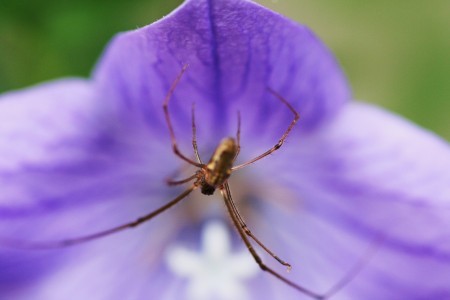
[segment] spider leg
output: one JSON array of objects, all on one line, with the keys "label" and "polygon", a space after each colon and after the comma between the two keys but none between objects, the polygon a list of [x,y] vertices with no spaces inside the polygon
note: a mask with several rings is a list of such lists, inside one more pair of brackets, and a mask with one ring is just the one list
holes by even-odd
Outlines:
[{"label": "spider leg", "polygon": [[374,256],[380,248],[384,241],[386,237],[382,234],[378,234],[372,242],[368,245],[366,250],[358,259],[350,269],[346,272],[342,278],[338,281],[330,288],[328,290],[324,295],[324,300],[329,298],[338,292],[346,286],[355,279],[358,274],[363,271],[363,270]]},{"label": "spider leg", "polygon": [[276,144],[271,148],[260,155],[242,164],[236,166],[231,169],[234,171],[240,169],[257,161],[269,155],[279,149],[283,144],[289,134],[298,121],[300,117],[299,113],[294,109],[292,105],[279,94],[272,90],[273,89],[268,88],[269,92],[277,98],[287,106],[291,111],[294,115],[294,118],[280,139],[277,144]]},{"label": "spider leg", "polygon": [[193,136],[192,143],[193,147],[198,163],[202,164],[203,166],[203,163],[200,157],[198,150],[197,142],[196,138],[196,134],[195,115],[195,103],[193,103],[192,108],[192,132]]},{"label": "spider leg", "polygon": [[183,154],[181,152],[178,147],[175,136],[170,116],[168,109],[168,104],[172,96],[174,91],[182,77],[188,66],[188,64],[184,64],[180,72],[172,84],[167,94],[163,103],[163,108],[167,125],[169,130],[173,152],[180,158],[188,163],[197,167],[202,167],[202,165],[192,160]]},{"label": "spider leg", "polygon": [[221,190],[227,209],[234,224],[249,251],[262,270],[267,272],[297,290],[314,299],[323,300],[328,299],[340,291],[354,280],[359,273],[366,267],[379,249],[385,239],[384,235],[380,234],[369,244],[366,250],[343,276],[332,286],[325,293],[321,294],[316,293],[308,289],[289,280],[265,265],[257,254],[255,250],[246,236],[247,234],[253,239],[267,252],[281,263],[276,257],[255,238],[247,233],[245,224],[238,212],[233,202],[228,184],[226,183]]},{"label": "spider leg", "polygon": [[171,186],[183,184],[188,182],[196,178],[197,176],[197,174],[193,174],[193,175],[187,178],[181,180],[177,180],[167,179],[166,182],[169,186]]},{"label": "spider leg", "polygon": [[226,189],[221,188],[221,192],[224,198],[225,203],[230,216],[240,236],[251,254],[256,262],[262,270],[269,273],[280,280],[302,293],[314,299],[327,299],[322,295],[320,295],[289,280],[272,269],[266,266],[251,244],[244,231],[240,225],[238,218],[235,213],[232,207],[229,194]]},{"label": "spider leg", "polygon": [[225,191],[227,195],[227,198],[235,216],[236,216],[240,226],[245,233],[245,234],[251,238],[263,249],[271,256],[281,264],[285,266],[290,270],[292,268],[290,264],[281,259],[273,252],[269,249],[260,241],[253,234],[248,227],[244,221],[237,208],[232,198],[230,189],[228,183],[225,183],[224,186]]},{"label": "spider leg", "polygon": [[237,111],[237,135],[236,133],[237,149],[236,154],[233,160],[233,162],[235,161],[239,154],[241,148],[240,143],[241,124],[241,118],[240,111]]},{"label": "spider leg", "polygon": [[91,234],[83,236],[58,241],[28,242],[10,239],[0,239],[0,246],[4,246],[19,249],[34,249],[41,250],[67,247],[74,245],[79,244],[110,235],[126,229],[134,228],[147,221],[155,217],[175,205],[187,196],[199,186],[195,184],[168,203],[146,215],[138,218],[134,221],[118,226]]}]

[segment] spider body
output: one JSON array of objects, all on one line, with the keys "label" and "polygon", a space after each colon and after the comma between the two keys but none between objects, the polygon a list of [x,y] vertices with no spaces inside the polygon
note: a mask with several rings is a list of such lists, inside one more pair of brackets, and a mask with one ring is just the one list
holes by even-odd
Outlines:
[{"label": "spider body", "polygon": [[201,192],[206,195],[212,195],[217,188],[222,186],[231,175],[234,160],[238,153],[238,146],[234,138],[229,137],[223,139],[217,147],[208,163],[201,168],[198,172],[198,179],[197,181],[201,188]]}]

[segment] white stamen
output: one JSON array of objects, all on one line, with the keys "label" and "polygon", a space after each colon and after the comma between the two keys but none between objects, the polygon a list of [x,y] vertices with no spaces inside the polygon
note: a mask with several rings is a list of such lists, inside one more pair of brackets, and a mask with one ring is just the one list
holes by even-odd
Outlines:
[{"label": "white stamen", "polygon": [[178,246],[173,247],[167,252],[166,259],[168,265],[171,271],[177,275],[188,279],[188,283],[186,293],[188,299],[197,300],[217,299],[224,300],[244,300],[249,299],[244,280],[255,276],[258,272],[259,268],[246,249],[236,253],[231,253],[231,245],[230,236],[226,226],[223,222],[214,221],[206,224],[202,234],[202,248],[201,252],[197,252]]}]

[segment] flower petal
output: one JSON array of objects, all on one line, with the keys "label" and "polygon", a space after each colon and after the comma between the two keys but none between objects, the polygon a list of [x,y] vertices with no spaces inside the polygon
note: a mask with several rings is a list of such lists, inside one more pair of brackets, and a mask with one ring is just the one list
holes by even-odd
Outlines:
[{"label": "flower petal", "polygon": [[[73,79],[49,83],[25,90],[3,95],[0,101],[0,183],[2,190],[0,197],[0,239],[3,243],[11,239],[29,242],[61,240],[110,228],[133,220],[171,198],[160,177],[155,179],[154,175],[163,176],[174,169],[165,170],[164,157],[151,156],[147,153],[158,153],[158,144],[153,145],[148,139],[142,139],[142,132],[137,128],[133,131],[128,130],[124,124],[117,124],[111,115],[107,104],[100,102],[94,88],[86,81]],[[58,249],[51,251],[0,249],[0,295],[5,296],[27,291],[22,285],[36,285],[69,262],[76,257],[80,258],[91,245],[66,250]],[[153,228],[155,242],[158,238],[157,234],[163,234],[167,231]],[[96,251],[91,250],[92,257],[96,257]]]},{"label": "flower petal", "polygon": [[119,36],[113,41],[96,71],[96,79],[107,99],[116,101],[118,111],[128,120],[142,120],[157,137],[166,132],[163,113],[161,108],[163,100],[176,76],[180,73],[183,64],[189,64],[189,68],[174,92],[170,108],[176,130],[187,145],[190,141],[190,119],[191,105],[195,100],[198,119],[198,128],[200,139],[213,148],[223,136],[234,134],[236,125],[236,110],[240,110],[246,127],[243,131],[243,141],[251,134],[264,132],[270,142],[278,136],[278,127],[281,131],[287,126],[283,121],[293,118],[291,112],[266,89],[270,87],[292,102],[304,115],[301,127],[312,128],[336,112],[349,97],[350,93],[345,78],[335,60],[323,44],[304,26],[295,23],[250,1],[236,0],[189,0],[170,15],[151,25]]},{"label": "flower petal", "polygon": [[[265,167],[271,170],[282,170],[273,181],[296,193],[297,201],[287,202],[287,211],[278,203],[264,209],[264,218],[268,223],[285,220],[276,236],[283,236],[284,243],[293,252],[289,256],[299,260],[299,266],[309,265],[304,283],[322,292],[339,278],[364,252],[365,244],[378,238],[381,249],[352,284],[344,290],[359,299],[396,299],[400,296],[407,299],[429,299],[439,295],[450,295],[448,280],[450,276],[450,197],[450,148],[448,144],[432,134],[400,118],[375,107],[355,103],[347,106],[337,118],[310,136],[306,136],[294,147],[286,147],[283,153],[284,159],[268,159]],[[311,281],[317,274],[329,284]],[[304,256],[296,258],[301,247]],[[291,217],[285,215],[290,211]]]},{"label": "flower petal", "polygon": [[[80,80],[62,80],[62,81],[46,84],[22,91],[14,92],[2,96],[0,113],[0,117],[3,121],[0,126],[1,139],[0,144],[0,165],[1,169],[0,178],[3,189],[0,199],[0,212],[3,218],[10,218],[40,210],[46,206],[50,210],[54,204],[59,185],[68,178],[62,178],[63,168],[67,171],[83,154],[80,148],[85,146],[82,142],[89,137],[89,124],[95,116],[92,88],[88,82]],[[79,147],[75,147],[77,140],[81,141]],[[71,169],[80,172],[87,171],[82,169]],[[65,164],[57,168],[58,162]],[[48,173],[53,173],[51,178],[47,177]]]},{"label": "flower petal", "polygon": [[[209,151],[224,136],[235,130],[235,112],[240,109],[243,121],[242,139],[244,156],[259,152],[264,145],[276,142],[292,117],[291,111],[266,90],[270,86],[302,112],[301,131],[293,132],[281,153],[251,167],[251,181],[266,179],[265,192],[275,185],[291,192],[274,197],[275,204],[257,206],[256,211],[263,217],[268,234],[263,237],[266,244],[285,245],[278,254],[293,264],[305,268],[300,279],[305,286],[319,292],[330,286],[356,259],[369,239],[380,233],[385,237],[381,251],[367,269],[344,293],[363,299],[395,299],[399,294],[409,299],[449,295],[447,286],[449,253],[449,164],[448,145],[411,125],[376,109],[359,104],[343,105],[351,94],[340,69],[325,47],[305,28],[248,1],[189,0],[170,16],[150,26],[119,36],[111,45],[97,69],[93,83],[79,82],[61,82],[6,96],[0,104],[0,118],[11,121],[0,125],[0,181],[3,190],[0,199],[1,235],[12,234],[19,238],[67,238],[67,232],[82,234],[132,220],[170,197],[161,180],[177,166],[170,145],[161,103],[184,63],[191,65],[176,90],[169,109],[177,132],[184,146],[191,143],[190,118],[191,102],[196,101],[199,137]],[[136,257],[138,246],[125,236],[118,236],[130,247],[104,257],[104,261],[89,263],[102,254],[89,244],[89,260],[64,265],[58,262],[78,262],[84,251],[78,251],[74,260],[72,255],[75,251],[61,252],[57,255],[29,253],[20,257],[3,250],[0,255],[0,294],[14,297],[21,288],[21,284],[43,282],[32,294],[40,298],[90,296],[96,285],[121,287],[117,276],[126,265],[121,257]],[[139,283],[126,283],[121,299],[130,295],[159,294],[175,280],[156,260],[162,256],[159,251],[150,261],[130,261],[130,274],[139,275]],[[148,236],[162,240],[154,245],[161,252],[172,236],[166,222],[138,235],[142,241]],[[271,277],[270,284],[254,291],[263,294],[269,289],[286,299],[298,297],[298,293]],[[83,291],[62,283],[68,278],[80,283],[88,273],[97,275]],[[101,251],[118,244],[116,239],[99,242]],[[439,274],[439,278],[431,282],[424,279],[424,274]],[[120,261],[118,268],[107,269],[110,261]],[[277,232],[270,224],[279,224],[283,231]],[[101,294],[98,299],[111,299],[111,294]],[[57,268],[61,276],[47,275]],[[154,287],[147,287],[145,279],[151,280]],[[106,270],[113,276],[100,277]],[[293,193],[296,201],[288,202]],[[16,284],[11,288],[9,277]],[[22,265],[13,263],[17,257]],[[52,286],[61,287],[53,292]]]},{"label": "flower petal", "polygon": [[[2,190],[0,197],[0,214],[1,225],[0,230],[2,237],[16,237],[22,235],[30,238],[40,229],[28,231],[20,229],[24,224],[17,225],[11,221],[33,212],[38,213],[47,204],[52,203],[51,199],[44,199],[38,196],[46,190],[56,190],[54,184],[58,181],[48,182],[42,187],[43,178],[38,166],[44,163],[48,165],[52,163],[52,158],[63,158],[66,154],[61,148],[72,153],[74,151],[67,143],[67,147],[61,147],[59,138],[68,137],[75,134],[86,118],[80,111],[84,108],[89,107],[92,94],[90,86],[85,80],[61,80],[23,91],[13,92],[3,95],[0,100],[0,164],[0,183]],[[25,253],[1,249],[0,256],[1,269],[0,276],[0,287],[2,296],[9,295],[19,289],[21,284],[32,282],[52,269],[57,258],[36,252]],[[33,229],[33,224],[29,224],[28,230]]]},{"label": "flower petal", "polygon": [[[157,182],[153,180],[155,173],[162,176],[170,172],[164,163],[166,158],[147,154],[160,152],[159,144],[152,144],[137,127],[132,132],[126,125],[118,123],[108,109],[108,103],[103,102],[89,82],[79,80],[63,80],[4,95],[0,102],[0,117],[3,121],[0,125],[0,182],[2,186],[2,193],[0,197],[0,215],[4,218],[20,218],[43,212],[50,212],[69,206],[92,204],[92,199],[123,199],[123,194],[129,197],[147,195],[149,191],[156,188],[161,192],[162,178]],[[168,162],[169,167],[175,165]]]}]

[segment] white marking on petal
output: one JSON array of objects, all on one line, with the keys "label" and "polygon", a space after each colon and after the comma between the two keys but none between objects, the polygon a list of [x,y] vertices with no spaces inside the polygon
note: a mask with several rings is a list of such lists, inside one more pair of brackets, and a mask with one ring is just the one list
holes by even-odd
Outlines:
[{"label": "white marking on petal", "polygon": [[166,260],[170,270],[178,276],[187,278],[188,284],[186,291],[186,295],[188,299],[197,300],[218,299],[225,300],[245,300],[249,298],[245,285],[243,281],[255,276],[258,272],[259,268],[246,249],[236,253],[231,253],[231,243],[229,233],[226,226],[223,222],[214,221],[206,224],[202,234],[202,248],[200,252],[195,252],[180,246],[176,246],[170,249],[166,255]]},{"label": "white marking on petal", "polygon": [[230,252],[231,245],[227,229],[221,222],[209,222],[202,233],[202,246],[205,253],[206,257],[213,261],[215,260],[219,260]]}]

